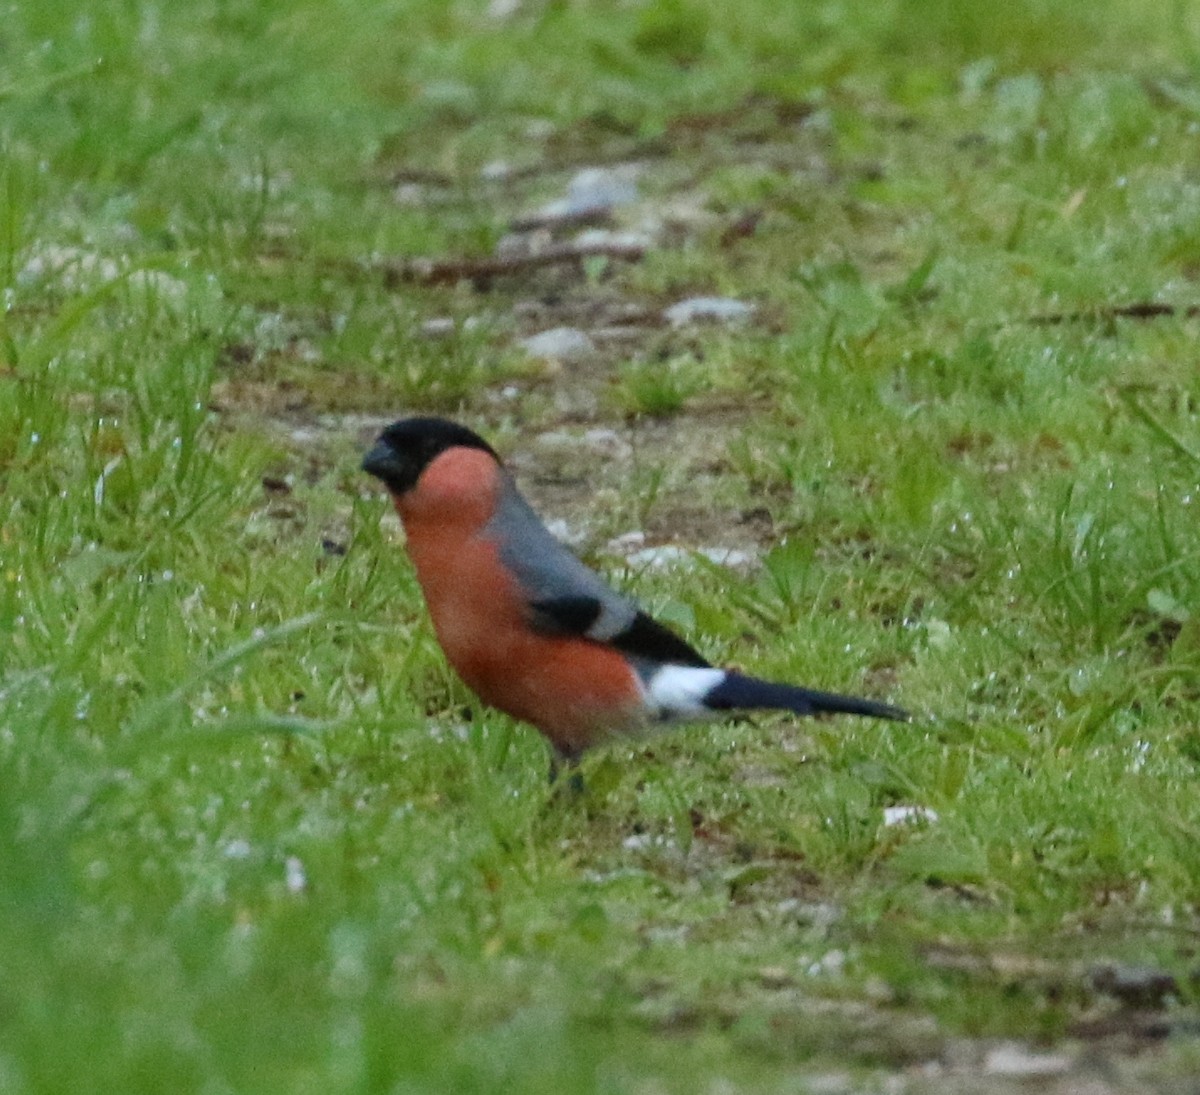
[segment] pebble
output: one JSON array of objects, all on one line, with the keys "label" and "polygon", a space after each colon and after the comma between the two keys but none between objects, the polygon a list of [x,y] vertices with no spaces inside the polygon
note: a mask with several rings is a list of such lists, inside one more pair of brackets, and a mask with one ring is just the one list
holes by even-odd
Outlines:
[{"label": "pebble", "polygon": [[302,861],[296,856],[288,856],[285,860],[285,885],[288,893],[295,895],[304,893],[308,887],[307,875]]},{"label": "pebble", "polygon": [[673,840],[661,834],[641,833],[634,833],[622,841],[622,847],[627,850],[634,851],[646,851],[661,848],[672,848],[676,845]]},{"label": "pebble", "polygon": [[509,161],[498,159],[485,164],[480,170],[481,179],[488,182],[502,182],[507,180],[515,174],[515,168]]},{"label": "pebble", "polygon": [[262,313],[255,322],[253,338],[256,348],[261,351],[280,350],[285,348],[295,333],[282,314],[276,312]]},{"label": "pebble", "polygon": [[595,345],[590,337],[580,329],[569,327],[560,327],[547,330],[519,341],[519,345],[529,356],[541,360],[569,363],[582,360],[595,352]]},{"label": "pebble", "polygon": [[423,321],[420,326],[421,335],[430,339],[443,339],[452,336],[455,331],[455,323],[452,317],[435,317]]},{"label": "pebble", "polygon": [[732,569],[748,569],[756,565],[760,559],[757,551],[722,547],[702,547],[697,549],[696,553],[716,564]]},{"label": "pebble", "polygon": [[545,521],[546,527],[558,541],[572,547],[577,547],[583,544],[587,538],[587,531],[570,525],[566,520],[559,518],[552,518]]},{"label": "pebble", "polygon": [[714,323],[733,324],[745,322],[755,313],[755,305],[731,298],[715,297],[696,297],[683,300],[665,309],[663,315],[665,320],[674,327],[680,327],[701,323]]},{"label": "pebble", "polygon": [[398,185],[393,189],[392,196],[394,204],[408,208],[417,208],[427,204],[427,194],[425,186],[416,182],[405,182]]},{"label": "pebble", "polygon": [[[53,279],[61,290],[68,292],[81,292],[121,278],[129,266],[124,259],[118,260],[71,247],[46,246],[33,255],[17,275],[18,283],[25,285]],[[191,302],[189,284],[161,270],[138,269],[126,274],[125,283],[131,292],[141,297],[151,297],[171,311],[179,312]],[[210,278],[203,285],[195,303],[206,305],[220,302],[220,290],[215,280]]]},{"label": "pebble", "polygon": [[605,546],[608,552],[616,554],[626,554],[631,551],[642,547],[645,543],[646,538],[645,533],[639,530],[632,530],[610,539]]},{"label": "pebble", "polygon": [[890,827],[902,824],[923,822],[933,823],[939,820],[939,816],[935,810],[917,805],[898,805],[883,808],[884,826]]},{"label": "pebble", "polygon": [[609,208],[632,203],[638,199],[636,180],[638,170],[634,165],[626,164],[609,167],[593,167],[580,170],[572,179],[568,187],[567,200],[575,210]]},{"label": "pebble", "polygon": [[42,248],[28,260],[17,276],[18,283],[27,284],[56,277],[61,288],[69,292],[79,291],[95,284],[111,281],[120,275],[121,269],[116,261],[78,248],[50,245]]},{"label": "pebble", "polygon": [[639,196],[636,181],[638,170],[635,165],[626,164],[612,167],[594,167],[581,170],[570,180],[566,196],[546,204],[538,210],[537,217],[543,221],[574,218],[584,214],[601,212],[636,202]]},{"label": "pebble", "polygon": [[672,545],[643,547],[626,554],[626,560],[633,567],[651,569],[666,569],[676,567],[690,567],[695,565],[697,555],[715,564],[732,569],[749,568],[757,562],[757,556],[751,552],[732,548],[705,546],[688,548]]},{"label": "pebble", "polygon": [[1041,1077],[1065,1073],[1073,1067],[1073,1059],[1066,1054],[1044,1053],[1034,1053],[1017,1043],[1003,1043],[988,1051],[984,1061],[984,1073],[1017,1077]]},{"label": "pebble", "polygon": [[808,964],[806,971],[809,976],[831,975],[836,976],[843,971],[846,959],[845,951],[835,949],[828,952],[818,960]]},{"label": "pebble", "polygon": [[649,250],[655,241],[647,232],[612,230],[600,228],[593,228],[582,231],[575,236],[574,242],[579,248],[599,250],[606,249],[625,251]]}]

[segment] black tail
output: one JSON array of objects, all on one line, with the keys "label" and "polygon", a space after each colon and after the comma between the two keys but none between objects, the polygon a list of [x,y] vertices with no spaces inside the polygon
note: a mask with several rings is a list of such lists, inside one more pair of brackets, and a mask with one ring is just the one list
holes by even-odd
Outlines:
[{"label": "black tail", "polygon": [[902,709],[880,702],[761,680],[730,671],[726,674],[725,679],[706,694],[703,703],[714,710],[784,710],[805,716],[826,713],[843,713],[901,721],[911,721],[911,716]]}]

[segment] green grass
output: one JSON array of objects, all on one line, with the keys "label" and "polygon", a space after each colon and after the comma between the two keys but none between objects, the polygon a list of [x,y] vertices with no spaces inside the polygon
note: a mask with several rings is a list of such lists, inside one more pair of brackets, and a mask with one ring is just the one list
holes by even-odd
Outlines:
[{"label": "green grass", "polygon": [[[773,1091],[842,1073],[848,1090],[876,1090],[892,1073],[919,1090],[961,1089],[908,1069],[1004,1038],[1053,1044],[1100,1020],[1139,1029],[1091,987],[1088,969],[1106,960],[1151,965],[1178,978],[1167,1049],[1135,1061],[1098,1042],[1114,1090],[1179,1090],[1200,1059],[1194,1038],[1200,893],[1200,421],[1196,342],[1200,294],[1200,10],[1195,5],[883,3],[536,2],[501,20],[471,2],[24,3],[6,11],[0,53],[0,1085],[7,1091]],[[700,727],[595,753],[581,801],[553,795],[537,736],[477,707],[441,661],[383,500],[356,463],[379,423],[419,408],[458,414],[512,455],[538,504],[584,529],[586,553],[715,658],[790,680],[892,698],[922,716],[913,726],[770,720]],[[640,160],[645,202],[703,209],[643,261],[447,288],[388,282],[386,259],[489,254],[511,217],[561,193],[578,166]],[[730,294],[758,306],[746,327],[646,331],[584,366],[538,367],[512,349],[539,300],[551,326],[631,300],[648,311],[699,294]],[[689,546],[759,546],[757,569],[630,570],[603,545],[630,528]],[[630,450],[612,459],[545,440],[611,427]],[[936,810],[930,824],[884,827],[891,804]],[[1111,310],[1149,300],[1177,306],[1176,315],[1124,319]],[[445,340],[419,331],[434,316],[456,320]],[[497,159],[513,166],[506,180],[480,176]]]}]

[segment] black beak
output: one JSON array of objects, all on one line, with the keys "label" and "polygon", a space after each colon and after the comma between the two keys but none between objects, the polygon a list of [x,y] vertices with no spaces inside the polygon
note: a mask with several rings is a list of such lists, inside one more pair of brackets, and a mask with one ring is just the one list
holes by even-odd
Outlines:
[{"label": "black beak", "polygon": [[406,462],[396,452],[392,446],[381,440],[376,443],[366,454],[362,462],[362,470],[379,479],[392,491],[400,491],[410,486],[411,472]]},{"label": "black beak", "polygon": [[379,440],[364,456],[361,466],[364,471],[378,478],[384,478],[388,472],[389,468],[394,472],[396,463],[394,454],[390,446]]}]

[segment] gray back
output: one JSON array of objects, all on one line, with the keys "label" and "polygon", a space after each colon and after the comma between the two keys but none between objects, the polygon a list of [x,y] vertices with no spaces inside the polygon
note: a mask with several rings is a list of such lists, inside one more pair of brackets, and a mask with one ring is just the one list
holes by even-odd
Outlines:
[{"label": "gray back", "polygon": [[504,471],[504,482],[494,515],[485,528],[484,535],[499,544],[501,561],[516,575],[528,601],[534,604],[591,599],[598,603],[598,614],[585,633],[591,638],[606,642],[630,626],[639,611],[637,604],[613,590],[600,576],[586,566],[553,536],[518,490],[510,475]]}]

